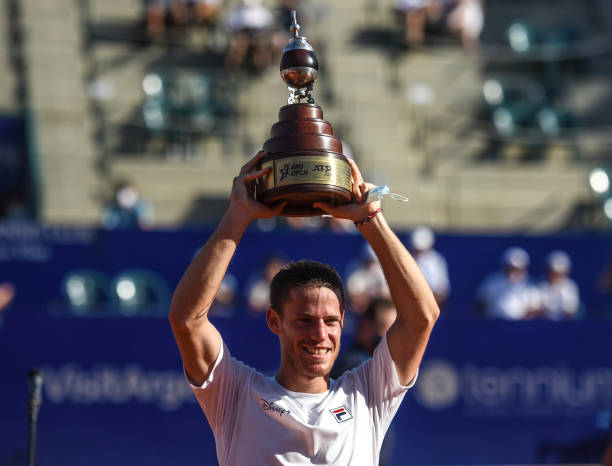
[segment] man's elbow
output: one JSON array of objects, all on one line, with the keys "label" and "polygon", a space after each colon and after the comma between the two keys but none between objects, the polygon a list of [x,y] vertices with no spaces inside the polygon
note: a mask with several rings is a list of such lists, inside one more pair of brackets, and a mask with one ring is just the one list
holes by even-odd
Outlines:
[{"label": "man's elbow", "polygon": [[168,318],[170,324],[173,330],[177,331],[180,330],[189,330],[197,327],[207,320],[207,315],[210,304],[207,305],[202,308],[186,305],[178,300],[173,299],[171,303]]},{"label": "man's elbow", "polygon": [[422,306],[421,311],[419,314],[419,324],[424,328],[433,328],[441,313],[440,309],[437,303],[434,301]]},{"label": "man's elbow", "polygon": [[171,326],[174,330],[183,329],[187,327],[189,317],[189,313],[185,312],[185,306],[180,303],[174,296],[171,302],[168,316],[169,322]]},{"label": "man's elbow", "polygon": [[439,307],[436,303],[434,306],[432,306],[428,313],[428,321],[431,326],[435,324],[439,317],[441,312]]},{"label": "man's elbow", "polygon": [[175,329],[183,328],[186,326],[186,322],[184,317],[171,306],[169,311],[168,318],[171,328],[177,330]]}]

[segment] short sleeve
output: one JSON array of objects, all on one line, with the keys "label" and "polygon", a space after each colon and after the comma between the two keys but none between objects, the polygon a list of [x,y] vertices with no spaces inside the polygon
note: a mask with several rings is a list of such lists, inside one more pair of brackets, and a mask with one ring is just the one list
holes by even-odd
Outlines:
[{"label": "short sleeve", "polygon": [[393,396],[404,392],[413,387],[416,382],[418,375],[418,369],[417,373],[411,382],[407,385],[402,385],[399,380],[396,367],[391,354],[386,337],[386,335],[379,343],[375,349],[373,357],[373,362],[375,366],[381,366],[376,368],[382,374],[384,373],[384,379],[390,387],[390,395]]},{"label": "short sleeve", "polygon": [[377,430],[383,434],[380,438],[382,438],[399,407],[407,390],[414,386],[418,375],[418,371],[414,378],[409,385],[401,385],[398,374],[385,336],[377,346],[371,359],[358,368],[355,375],[361,379],[366,389],[366,396]]},{"label": "short sleeve", "polygon": [[223,341],[220,350],[212,370],[208,377],[201,386],[194,386],[186,375],[196,398],[206,416],[212,430],[216,433],[225,423],[226,419],[233,415],[240,392],[250,379],[254,370],[232,358],[228,348]]}]

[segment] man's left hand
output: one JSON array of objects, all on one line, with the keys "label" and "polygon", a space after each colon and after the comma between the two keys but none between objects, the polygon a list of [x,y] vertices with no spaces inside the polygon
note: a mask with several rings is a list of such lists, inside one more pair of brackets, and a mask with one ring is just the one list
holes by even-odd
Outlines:
[{"label": "man's left hand", "polygon": [[380,201],[369,202],[365,202],[368,191],[376,186],[371,183],[365,182],[356,164],[352,159],[347,159],[351,167],[353,183],[352,185],[353,191],[353,198],[351,202],[347,204],[335,206],[325,202],[314,202],[313,207],[321,209],[327,214],[337,218],[348,219],[354,221],[360,221],[377,210],[381,205]]}]

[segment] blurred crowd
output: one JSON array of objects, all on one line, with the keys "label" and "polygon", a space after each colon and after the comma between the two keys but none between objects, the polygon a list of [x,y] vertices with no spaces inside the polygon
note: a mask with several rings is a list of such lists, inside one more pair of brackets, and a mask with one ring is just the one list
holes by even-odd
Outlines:
[{"label": "blurred crowd", "polygon": [[455,36],[459,39],[466,50],[474,50],[478,46],[484,23],[483,4],[485,0],[395,0],[394,9],[403,27],[405,45],[416,49],[425,43],[427,30],[447,33]]},{"label": "blurred crowd", "polygon": [[[228,68],[235,68],[247,64],[255,70],[262,70],[273,64],[277,66],[282,51],[289,39],[290,11],[301,9],[300,0],[278,0],[276,8],[269,8],[263,5],[261,0],[241,0],[237,5],[230,7],[222,0],[145,0],[144,5],[144,13],[146,32],[149,38],[154,41],[166,40],[173,41],[182,41],[189,31],[196,28],[221,29],[227,38],[227,46],[224,62]],[[307,16],[300,14],[300,23],[307,21]]]},{"label": "blurred crowd", "polygon": [[[577,320],[583,318],[586,312],[580,297],[579,285],[571,278],[572,260],[566,251],[552,250],[545,259],[545,274],[541,278],[530,275],[530,256],[523,248],[514,246],[505,250],[501,256],[498,269],[486,276],[475,292],[475,310],[485,319],[520,320],[543,319],[553,321]],[[259,270],[254,271],[243,285],[228,272],[219,292],[212,314],[227,317],[232,316],[244,302],[251,315],[264,314],[269,304],[269,286],[273,277],[288,260],[282,252],[275,252],[265,259]],[[390,299],[390,293],[378,259],[370,247],[365,242],[360,252],[346,267],[342,274],[345,281],[349,314],[356,318],[363,316],[374,301]],[[128,180],[119,180],[103,210],[102,227],[111,230],[132,229],[147,230],[154,224],[155,212],[151,203],[142,196],[138,188]],[[435,248],[436,237],[430,227],[418,226],[409,235],[408,246],[414,259],[428,282],[439,306],[444,312],[451,290],[451,282],[446,257]],[[317,216],[311,217],[278,217],[256,223],[253,228],[265,232],[279,227],[302,232],[328,231],[343,234],[356,233],[353,222]],[[598,287],[604,293],[612,290],[612,267],[607,267],[600,277]],[[0,287],[0,310],[7,306],[13,294],[7,284]],[[461,303],[465,307],[471,303]]]},{"label": "blurred crowd", "polygon": [[500,269],[487,277],[477,290],[477,302],[479,310],[488,318],[495,318],[507,320],[525,320],[540,318],[556,321],[578,319],[582,317],[583,308],[580,299],[579,289],[576,283],[570,276],[572,263],[568,254],[563,251],[557,250],[550,252],[546,259],[546,276],[533,280],[529,273],[530,257],[524,249],[517,247],[511,247],[505,251],[501,258]]},{"label": "blurred crowd", "polygon": [[[476,313],[484,318],[512,321],[537,319],[553,321],[580,320],[586,315],[577,283],[571,278],[572,260],[566,252],[559,250],[550,251],[545,260],[545,274],[541,277],[532,277],[529,272],[530,259],[528,253],[522,248],[513,246],[504,251],[501,257],[499,270],[493,271],[483,279],[476,292],[474,305]],[[348,303],[348,323],[358,330],[360,319],[367,314],[371,320],[371,303],[392,299],[380,264],[371,248],[365,243],[358,257],[348,263],[342,274],[344,278]],[[228,309],[235,308],[242,299],[247,303],[248,311],[251,315],[263,315],[269,305],[269,286],[273,277],[288,260],[282,253],[275,253],[267,257],[260,270],[255,271],[247,281],[241,296],[238,282],[229,272],[218,297],[220,311],[213,310],[212,315],[229,316]],[[448,265],[444,256],[434,248],[435,236],[432,230],[425,226],[419,226],[410,233],[408,245],[412,255],[428,282],[440,307],[444,312],[451,290]]]}]

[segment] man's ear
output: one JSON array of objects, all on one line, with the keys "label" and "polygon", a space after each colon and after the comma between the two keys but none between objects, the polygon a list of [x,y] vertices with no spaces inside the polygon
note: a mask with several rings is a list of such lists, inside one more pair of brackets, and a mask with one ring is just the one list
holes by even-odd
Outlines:
[{"label": "man's ear", "polygon": [[276,335],[280,335],[281,331],[281,321],[280,323],[281,318],[277,311],[270,307],[266,311],[266,318],[267,324],[270,330]]}]

